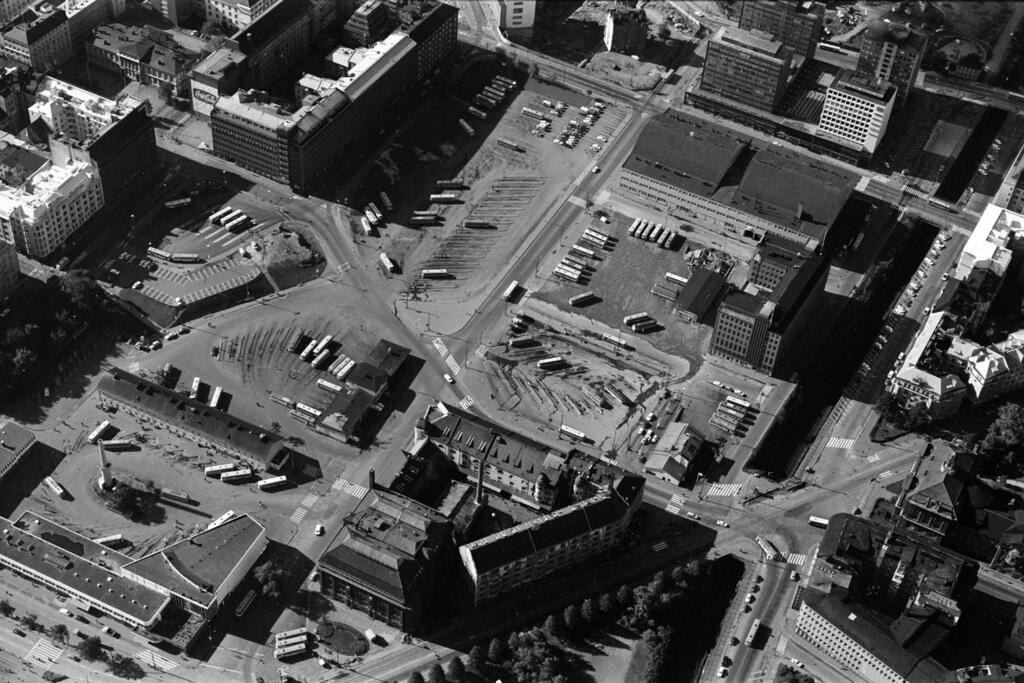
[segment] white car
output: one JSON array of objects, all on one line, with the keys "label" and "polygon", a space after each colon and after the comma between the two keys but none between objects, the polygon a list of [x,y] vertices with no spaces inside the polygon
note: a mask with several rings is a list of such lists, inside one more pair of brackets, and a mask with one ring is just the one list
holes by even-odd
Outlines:
[{"label": "white car", "polygon": [[323,525],[318,523],[315,527],[314,532],[316,536],[323,536],[325,530]]},{"label": "white car", "polygon": [[454,384],[454,380],[453,378],[450,374],[446,373],[443,376],[446,382],[450,384]]},{"label": "white car", "polygon": [[209,150],[209,146],[204,142],[200,142],[199,145],[199,149],[204,150]]},{"label": "white car", "polygon": [[716,520],[716,525],[721,527],[728,528],[729,528],[729,524],[726,521],[722,520]]},{"label": "white car", "polygon": [[592,170],[592,173],[596,174],[600,172],[600,167],[595,166]]},{"label": "white car", "polygon": [[691,519],[700,520],[701,516],[698,514],[691,512],[686,512],[686,516]]}]

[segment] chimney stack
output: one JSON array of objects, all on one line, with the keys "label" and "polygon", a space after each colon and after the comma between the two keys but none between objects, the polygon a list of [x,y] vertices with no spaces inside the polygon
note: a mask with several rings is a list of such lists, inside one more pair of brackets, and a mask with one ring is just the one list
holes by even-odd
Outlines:
[{"label": "chimney stack", "polygon": [[371,468],[368,473],[368,487],[370,491],[373,491],[375,487],[375,471]]}]

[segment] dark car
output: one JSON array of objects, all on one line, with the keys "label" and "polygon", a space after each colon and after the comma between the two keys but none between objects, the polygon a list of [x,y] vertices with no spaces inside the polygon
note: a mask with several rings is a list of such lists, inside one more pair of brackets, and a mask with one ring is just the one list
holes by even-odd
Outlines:
[{"label": "dark car", "polygon": [[27,636],[25,632],[18,628],[13,628],[12,631],[14,634],[23,637]]}]

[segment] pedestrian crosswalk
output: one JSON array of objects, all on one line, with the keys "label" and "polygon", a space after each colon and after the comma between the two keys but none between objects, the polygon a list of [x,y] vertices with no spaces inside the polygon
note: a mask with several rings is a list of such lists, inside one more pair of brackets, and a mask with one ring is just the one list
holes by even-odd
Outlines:
[{"label": "pedestrian crosswalk", "polygon": [[807,559],[807,554],[792,553],[787,554],[787,564],[799,565],[801,566],[806,563]]},{"label": "pedestrian crosswalk", "polygon": [[40,637],[37,641],[24,657],[23,660],[30,663],[36,664],[44,668],[49,668],[63,652],[64,648],[57,645],[45,637]]},{"label": "pedestrian crosswalk", "polygon": [[587,204],[586,200],[584,198],[574,195],[573,195],[568,198],[568,203],[582,208],[586,208]]},{"label": "pedestrian crosswalk", "polygon": [[867,462],[872,463],[877,462],[880,458],[880,454],[877,453],[867,458]]},{"label": "pedestrian crosswalk", "polygon": [[435,348],[441,356],[447,356],[449,352],[446,346],[441,338],[436,338],[431,342]]},{"label": "pedestrian crosswalk", "polygon": [[855,442],[855,439],[851,438],[831,437],[827,443],[826,447],[830,448],[847,449],[852,448]]},{"label": "pedestrian crosswalk", "polygon": [[299,524],[305,517],[308,512],[308,509],[303,507],[299,507],[291,514],[290,520],[294,523]]},{"label": "pedestrian crosswalk", "polygon": [[704,494],[706,497],[717,496],[723,497],[736,496],[742,487],[742,484],[712,484]]},{"label": "pedestrian crosswalk", "polygon": [[303,500],[301,505],[305,507],[310,508],[315,504],[319,497],[316,493],[310,492]]},{"label": "pedestrian crosswalk", "polygon": [[482,344],[477,347],[475,354],[480,358],[486,358],[487,346]]},{"label": "pedestrian crosswalk", "polygon": [[668,543],[664,541],[661,541],[651,547],[654,552],[660,552],[668,547]]},{"label": "pedestrian crosswalk", "polygon": [[469,394],[460,400],[460,405],[463,410],[468,410],[475,404],[475,400]]},{"label": "pedestrian crosswalk", "polygon": [[368,492],[368,488],[339,477],[332,485],[332,490],[340,491],[346,494],[357,498],[361,498]]},{"label": "pedestrian crosswalk", "polygon": [[666,505],[666,511],[672,514],[679,514],[686,499],[678,494],[674,494],[671,499]]},{"label": "pedestrian crosswalk", "polygon": [[169,659],[160,654],[148,649],[144,649],[136,653],[134,657],[146,665],[153,667],[165,672],[169,672],[178,667],[178,662]]},{"label": "pedestrian crosswalk", "polygon": [[460,372],[461,368],[456,360],[453,356],[447,356],[445,359],[445,363],[451,371],[453,376],[457,376]]},{"label": "pedestrian crosswalk", "polygon": [[785,656],[786,650],[789,643],[789,637],[785,634],[781,634],[778,641],[776,648],[777,654],[781,656]]}]

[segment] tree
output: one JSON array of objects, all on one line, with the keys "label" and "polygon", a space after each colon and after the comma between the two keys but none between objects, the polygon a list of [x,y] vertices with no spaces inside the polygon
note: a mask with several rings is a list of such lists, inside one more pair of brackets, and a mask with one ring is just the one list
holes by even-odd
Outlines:
[{"label": "tree", "polygon": [[568,606],[565,608],[563,618],[566,630],[570,636],[574,636],[579,633],[581,623],[580,608],[573,604]]},{"label": "tree", "polygon": [[43,626],[39,623],[37,614],[31,613],[27,613],[22,616],[21,620],[24,626],[30,630],[42,630]]},{"label": "tree", "polygon": [[1017,450],[1024,444],[1024,406],[1016,403],[1005,403],[998,408],[998,416],[989,427],[980,447],[987,452]]},{"label": "tree", "polygon": [[260,586],[262,595],[275,600],[281,597],[285,582],[288,576],[287,572],[276,562],[271,560],[255,568],[253,572],[253,576]]},{"label": "tree", "polygon": [[69,638],[69,631],[66,625],[62,623],[54,623],[49,629],[49,634],[52,640],[66,644]]},{"label": "tree", "polygon": [[0,613],[5,617],[10,617],[14,613],[15,609],[7,600],[0,600]]},{"label": "tree", "polygon": [[481,646],[478,644],[472,647],[469,653],[469,668],[478,673],[482,673],[485,669],[487,659],[486,654]]},{"label": "tree", "polygon": [[427,678],[428,683],[447,683],[447,677],[440,663],[434,663],[429,670]]},{"label": "tree", "polygon": [[87,638],[80,640],[77,646],[78,651],[81,657],[89,661],[103,660],[106,656],[99,637],[93,636]]},{"label": "tree", "polygon": [[604,616],[608,616],[615,612],[618,606],[614,596],[609,593],[605,593],[600,596],[598,606],[600,611]]},{"label": "tree", "polygon": [[409,677],[407,683],[425,683],[423,676],[418,671],[414,671]]},{"label": "tree", "polygon": [[580,609],[580,613],[583,621],[589,626],[591,626],[595,624],[598,618],[597,609],[593,600],[588,598],[583,601]]},{"label": "tree", "polygon": [[672,28],[668,21],[663,21],[658,27],[657,31],[657,35],[660,40],[665,41],[670,37]]},{"label": "tree", "polygon": [[546,619],[544,623],[544,631],[549,637],[556,638],[561,638],[565,633],[565,626],[561,617],[557,614],[551,614]]},{"label": "tree", "polygon": [[460,683],[465,675],[466,669],[460,657],[456,657],[449,663],[448,670],[448,679],[454,683]]},{"label": "tree", "polygon": [[130,519],[134,519],[140,511],[140,507],[137,497],[137,492],[131,487],[124,484],[118,484],[109,495],[108,504],[110,508]]},{"label": "tree", "polygon": [[108,663],[108,670],[113,674],[121,678],[136,679],[140,679],[145,677],[145,672],[138,662],[133,658],[114,653],[111,657]]},{"label": "tree", "polygon": [[497,637],[493,637],[490,641],[487,656],[488,660],[495,664],[501,664],[505,661],[507,650],[504,642]]},{"label": "tree", "polygon": [[633,594],[628,586],[623,585],[616,591],[616,598],[619,605],[623,607],[627,608],[633,604]]},{"label": "tree", "polygon": [[275,433],[280,433],[282,427],[281,423],[275,421],[271,423],[271,431]]}]

